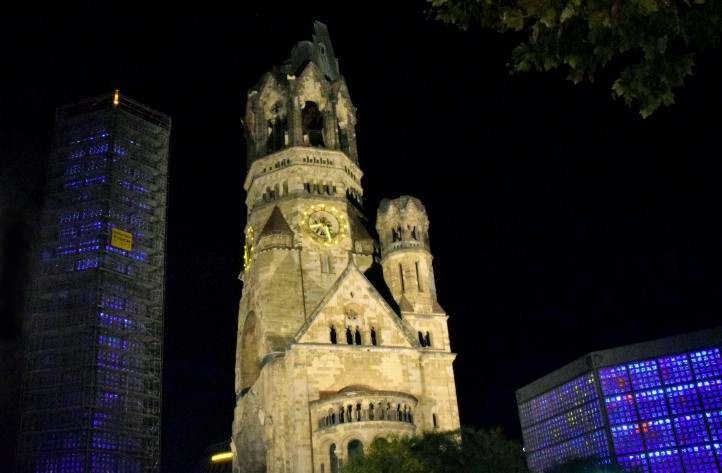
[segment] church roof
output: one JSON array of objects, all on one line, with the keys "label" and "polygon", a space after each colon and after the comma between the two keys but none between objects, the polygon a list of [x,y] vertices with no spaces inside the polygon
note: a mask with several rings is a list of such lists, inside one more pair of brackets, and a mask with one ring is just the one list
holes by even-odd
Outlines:
[{"label": "church roof", "polygon": [[382,199],[379,205],[378,213],[386,213],[389,209],[392,206],[400,210],[407,208],[410,203],[412,203],[420,210],[424,212],[426,211],[424,206],[422,202],[417,198],[412,196],[407,195],[403,195],[399,197],[394,199]]},{"label": "church roof", "polygon": [[[381,272],[379,264],[373,264],[370,269],[365,272],[361,272],[352,259],[346,268],[316,307],[308,316],[308,318],[298,331],[295,339],[300,340],[318,316],[349,278],[359,276],[367,282],[367,286],[368,294],[372,296],[385,308],[384,312],[387,316],[400,331],[400,336],[412,346],[418,346],[417,340],[408,330],[404,322],[399,315],[398,306],[390,296],[390,292],[383,281],[382,274],[380,284],[376,282]],[[372,270],[376,266],[376,271]]]},{"label": "church roof", "polygon": [[373,241],[374,239],[370,234],[367,229],[365,225],[361,222],[356,214],[352,211],[353,212],[349,212],[349,223],[351,236],[354,241]]},{"label": "church roof", "polygon": [[405,295],[402,295],[399,306],[401,311],[404,312],[413,312],[414,310],[413,306],[408,300]]},{"label": "church roof", "polygon": [[261,232],[259,238],[271,235],[288,235],[293,236],[293,232],[289,226],[278,206],[275,206]]},{"label": "church roof", "polygon": [[364,272],[364,276],[366,277],[382,298],[389,306],[396,315],[400,314],[400,308],[393,297],[390,290],[387,285],[383,276],[382,268],[380,264],[375,262]]}]

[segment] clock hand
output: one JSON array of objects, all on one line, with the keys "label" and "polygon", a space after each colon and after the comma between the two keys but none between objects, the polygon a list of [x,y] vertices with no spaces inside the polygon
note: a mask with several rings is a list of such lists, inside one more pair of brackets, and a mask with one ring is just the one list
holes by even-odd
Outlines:
[{"label": "clock hand", "polygon": [[324,226],[324,231],[327,237],[327,240],[330,241],[331,241],[331,236],[330,231],[328,226]]},{"label": "clock hand", "polygon": [[317,228],[322,226],[324,225],[320,223],[314,223],[316,224],[311,224],[310,223],[309,228]]}]

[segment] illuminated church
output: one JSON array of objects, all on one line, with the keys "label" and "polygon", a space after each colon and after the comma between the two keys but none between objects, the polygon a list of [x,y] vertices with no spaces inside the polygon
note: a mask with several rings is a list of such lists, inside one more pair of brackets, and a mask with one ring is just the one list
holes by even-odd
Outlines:
[{"label": "illuminated church", "polygon": [[242,295],[239,308],[235,379],[236,403],[233,425],[234,473],[336,473],[347,459],[360,454],[376,439],[460,428],[446,314],[437,301],[426,209],[418,199],[408,196],[382,201],[375,217],[378,240],[369,232],[362,208],[362,175],[355,136],[356,112],[324,24],[316,22],[312,40],[299,42],[282,65],[265,74],[248,94],[244,123],[248,148],[248,170],[245,182],[247,212]]}]

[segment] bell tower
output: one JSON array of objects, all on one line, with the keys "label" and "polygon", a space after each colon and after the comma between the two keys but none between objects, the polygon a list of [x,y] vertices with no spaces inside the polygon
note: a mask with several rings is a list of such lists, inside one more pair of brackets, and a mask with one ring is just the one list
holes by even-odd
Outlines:
[{"label": "bell tower", "polygon": [[234,473],[338,473],[342,464],[367,449],[375,438],[408,435],[431,429],[455,430],[459,425],[452,365],[454,355],[449,349],[445,315],[438,305],[428,242],[428,220],[424,207],[417,199],[406,197],[383,202],[379,214],[382,254],[375,239],[370,235],[362,208],[363,191],[356,142],[356,113],[325,25],[315,22],[313,39],[296,44],[287,60],[270,71],[248,92],[244,123],[248,164],[245,181],[247,216],[244,247],[243,290],[239,305],[235,377],[235,403],[232,440]]},{"label": "bell tower", "polygon": [[402,317],[414,328],[421,347],[449,350],[449,343],[445,311],[438,305],[429,236],[429,220],[424,206],[419,199],[409,196],[402,196],[395,199],[385,199],[381,201],[377,214],[376,226],[381,248],[381,261],[384,279],[400,309]]}]

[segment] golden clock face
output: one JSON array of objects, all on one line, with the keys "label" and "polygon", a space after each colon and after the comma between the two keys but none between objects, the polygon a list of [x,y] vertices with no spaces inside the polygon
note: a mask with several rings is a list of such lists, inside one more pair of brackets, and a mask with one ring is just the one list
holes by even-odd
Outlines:
[{"label": "golden clock face", "polygon": [[249,226],[246,231],[244,247],[244,270],[246,270],[250,267],[252,260],[255,247],[254,238],[255,240],[254,232],[253,228]]},{"label": "golden clock face", "polygon": [[347,229],[348,225],[345,217],[333,207],[324,205],[316,205],[303,212],[302,221],[302,225],[309,234],[317,241],[328,245],[336,243],[341,236],[347,233]]}]

